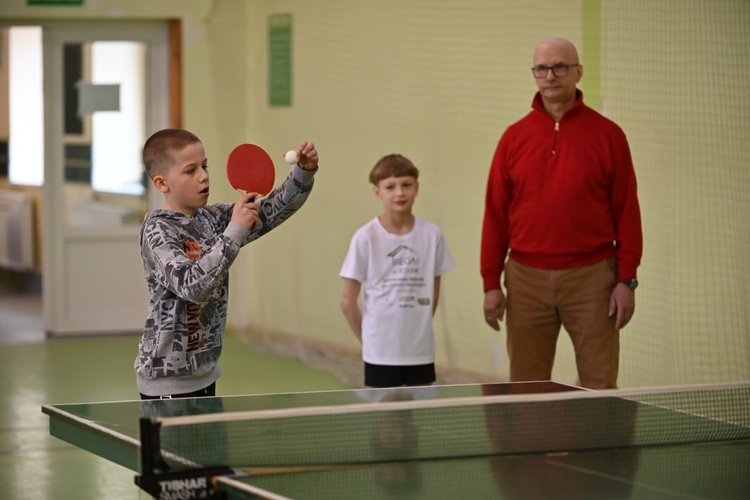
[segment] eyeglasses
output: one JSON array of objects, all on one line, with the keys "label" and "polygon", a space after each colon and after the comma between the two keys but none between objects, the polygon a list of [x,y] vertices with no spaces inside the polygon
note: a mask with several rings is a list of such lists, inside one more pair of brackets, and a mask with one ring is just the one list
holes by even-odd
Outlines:
[{"label": "eyeglasses", "polygon": [[534,77],[539,78],[543,78],[547,77],[549,70],[552,70],[553,75],[556,77],[560,77],[565,76],[568,72],[569,68],[578,66],[581,64],[570,64],[558,63],[552,66],[538,65],[531,68],[533,73]]}]

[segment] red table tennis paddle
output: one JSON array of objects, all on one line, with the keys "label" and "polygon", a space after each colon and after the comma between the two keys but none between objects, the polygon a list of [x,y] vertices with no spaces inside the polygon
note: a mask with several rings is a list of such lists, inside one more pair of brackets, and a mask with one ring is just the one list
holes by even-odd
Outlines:
[{"label": "red table tennis paddle", "polygon": [[227,160],[227,176],[230,183],[233,188],[247,192],[256,192],[261,196],[265,196],[272,190],[275,180],[275,171],[274,164],[270,156],[261,147],[251,144],[241,144],[231,151]]}]

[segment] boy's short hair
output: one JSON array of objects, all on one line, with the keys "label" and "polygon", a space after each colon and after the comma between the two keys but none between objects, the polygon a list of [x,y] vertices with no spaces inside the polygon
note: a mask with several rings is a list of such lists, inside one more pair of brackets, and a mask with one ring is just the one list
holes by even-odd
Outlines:
[{"label": "boy's short hair", "polygon": [[143,163],[146,171],[150,178],[154,179],[154,176],[164,174],[174,161],[174,157],[173,153],[182,149],[191,144],[200,143],[201,141],[195,134],[183,129],[163,129],[153,134],[146,142],[143,149]]},{"label": "boy's short hair", "polygon": [[412,177],[417,180],[420,172],[415,165],[407,158],[399,154],[391,154],[383,157],[377,162],[370,172],[369,179],[372,184],[376,186],[383,180],[392,177]]}]

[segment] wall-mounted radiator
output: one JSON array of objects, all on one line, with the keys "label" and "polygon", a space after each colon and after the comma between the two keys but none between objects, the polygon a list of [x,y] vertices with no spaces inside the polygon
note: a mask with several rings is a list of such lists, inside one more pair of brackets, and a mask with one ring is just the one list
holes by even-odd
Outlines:
[{"label": "wall-mounted radiator", "polygon": [[0,190],[0,267],[18,271],[30,271],[35,269],[34,248],[34,216],[33,200],[31,196],[22,192],[6,190]]}]

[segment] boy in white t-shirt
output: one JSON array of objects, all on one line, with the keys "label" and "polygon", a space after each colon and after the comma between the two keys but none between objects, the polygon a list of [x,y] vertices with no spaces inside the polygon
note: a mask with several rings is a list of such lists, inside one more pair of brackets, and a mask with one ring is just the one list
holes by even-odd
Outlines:
[{"label": "boy in white t-shirt", "polygon": [[[383,213],[360,228],[354,235],[340,273],[344,281],[340,307],[351,329],[362,344],[362,354],[365,365],[365,386],[370,387],[395,387],[407,385],[428,385],[435,381],[435,349],[432,319],[438,304],[441,275],[456,266],[439,228],[413,215],[412,210],[419,188],[419,171],[409,159],[393,153],[380,159],[369,174],[375,196],[383,202]],[[363,297],[361,310],[358,304],[360,290]]]}]

